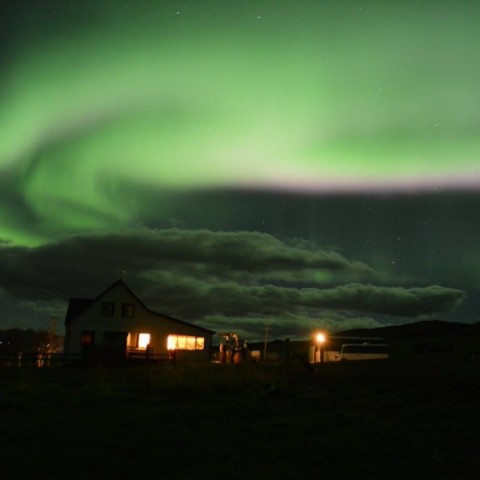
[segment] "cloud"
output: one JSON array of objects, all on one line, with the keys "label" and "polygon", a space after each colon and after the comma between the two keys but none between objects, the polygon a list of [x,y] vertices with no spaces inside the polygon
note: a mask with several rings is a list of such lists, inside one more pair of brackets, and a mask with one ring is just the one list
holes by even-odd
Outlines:
[{"label": "cloud", "polygon": [[[183,319],[218,323],[219,319],[225,319],[224,329],[235,320],[258,330],[266,317],[283,327],[277,329],[286,333],[285,327],[310,328],[327,312],[339,312],[343,319],[353,314],[401,316],[413,318],[452,309],[461,304],[465,295],[463,291],[439,286],[417,287],[413,288],[378,286],[365,283],[375,277],[375,272],[366,264],[349,260],[337,252],[322,249],[313,244],[297,240],[283,241],[271,235],[255,232],[216,232],[208,230],[183,230],[175,229],[155,230],[141,230],[66,236],[48,244],[35,247],[16,246],[7,242],[0,243],[0,289],[32,306],[40,305],[43,313],[49,301],[58,312],[58,302],[73,297],[93,297],[121,276],[150,308]],[[343,283],[346,278],[356,278],[356,282]]]},{"label": "cloud", "polygon": [[[193,319],[211,314],[222,314],[227,316],[274,315],[282,315],[286,312],[303,312],[308,316],[316,316],[325,309],[405,317],[414,317],[450,310],[461,304],[464,298],[464,291],[438,286],[429,286],[420,288],[387,287],[356,284],[341,285],[333,288],[308,288],[280,287],[273,285],[244,286],[233,282],[210,284],[200,281],[181,282],[178,286],[179,295],[169,293],[177,290],[173,284],[160,283],[154,290],[156,298],[171,299],[172,303],[167,300],[166,304],[184,317]],[[192,300],[187,302],[180,302],[180,295]]]},{"label": "cloud", "polygon": [[413,317],[425,314],[431,314],[453,309],[461,303],[465,296],[463,291],[434,285],[421,288],[387,287],[357,284],[348,284],[329,289],[306,289],[303,293],[302,303],[312,307],[323,307],[391,315]]},{"label": "cloud", "polygon": [[[128,278],[136,282],[146,278],[167,281],[161,274],[168,272],[174,277],[202,279],[209,282],[228,281],[256,284],[264,280],[292,281],[298,279],[305,281],[314,281],[319,272],[345,274],[361,277],[375,274],[368,266],[359,262],[351,262],[335,252],[289,245],[270,235],[256,232],[214,232],[207,230],[180,230],[176,229],[156,230],[141,229],[118,232],[67,236],[51,243],[35,247],[15,246],[6,242],[0,245],[1,264],[0,273],[4,287],[15,295],[42,298],[51,298],[67,292],[65,287],[69,288],[102,279],[118,278],[122,270],[128,271]],[[66,285],[63,279],[72,279]]]},{"label": "cloud", "polygon": [[296,339],[304,339],[308,337],[314,332],[320,330],[326,331],[330,334],[356,328],[373,328],[385,326],[383,322],[368,317],[342,314],[332,311],[328,311],[319,316],[310,317],[300,314],[286,313],[280,316],[231,317],[219,316],[212,316],[202,319],[202,325],[219,333],[232,329],[242,337],[252,341],[264,340],[266,334],[269,339],[281,339],[285,338]]}]

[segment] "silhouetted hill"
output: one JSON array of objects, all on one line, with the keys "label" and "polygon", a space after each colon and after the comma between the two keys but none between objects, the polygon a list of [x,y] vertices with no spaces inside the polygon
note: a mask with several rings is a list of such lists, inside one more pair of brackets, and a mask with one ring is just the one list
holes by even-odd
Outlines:
[{"label": "silhouetted hill", "polygon": [[[337,350],[345,343],[358,343],[363,341],[375,343],[388,343],[392,348],[391,352],[430,353],[442,353],[451,352],[455,350],[470,355],[477,355],[480,336],[480,323],[469,324],[436,320],[424,321],[407,324],[367,329],[354,329],[342,331],[328,336],[325,350]],[[302,340],[295,340],[290,343],[289,351],[294,354],[306,356],[314,338]],[[268,347],[268,352],[278,352],[282,359],[285,354],[285,346],[283,341],[278,340],[269,342]],[[251,349],[263,350],[263,343],[250,344]]]},{"label": "silhouetted hill", "polygon": [[480,323],[472,324],[435,320],[429,321],[422,321],[410,324],[399,325],[382,327],[370,329],[356,329],[339,332],[334,335],[334,337],[380,337],[391,343],[395,343],[405,341],[423,341],[444,340],[462,337],[480,336]]}]

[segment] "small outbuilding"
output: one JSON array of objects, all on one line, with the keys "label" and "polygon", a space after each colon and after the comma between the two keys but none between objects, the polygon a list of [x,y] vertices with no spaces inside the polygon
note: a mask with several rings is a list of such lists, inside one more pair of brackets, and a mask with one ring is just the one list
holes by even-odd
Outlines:
[{"label": "small outbuilding", "polygon": [[121,279],[120,279],[94,299],[70,298],[65,320],[65,356],[67,362],[82,358],[115,359],[127,358],[159,360],[173,358],[180,360],[210,361],[213,331],[149,310]]}]

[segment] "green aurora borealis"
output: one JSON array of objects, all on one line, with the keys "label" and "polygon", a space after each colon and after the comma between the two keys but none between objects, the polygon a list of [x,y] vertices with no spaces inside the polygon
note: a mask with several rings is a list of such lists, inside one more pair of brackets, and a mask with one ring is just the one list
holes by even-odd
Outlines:
[{"label": "green aurora borealis", "polygon": [[[0,244],[19,252],[41,252],[76,235],[113,235],[119,232],[155,231],[179,225],[190,230],[254,231],[284,239],[298,237],[367,264],[378,273],[374,278],[351,278],[391,286],[419,287],[440,284],[465,291],[472,287],[475,299],[480,286],[476,277],[479,232],[476,223],[480,184],[480,65],[478,49],[480,5],[470,1],[307,1],[26,1],[21,0],[4,9],[1,24],[0,78]],[[18,277],[5,267],[0,292],[14,296],[8,282]],[[332,288],[336,275],[319,271],[311,277]],[[61,257],[72,262],[72,275],[82,271],[74,254]],[[109,276],[124,267],[111,260]],[[51,298],[63,298],[73,292],[56,290]],[[26,283],[39,281],[30,273]],[[153,278],[141,271],[138,278]],[[272,249],[270,236],[263,239]]]},{"label": "green aurora borealis", "polygon": [[[81,2],[57,2],[29,8],[30,22],[22,22],[19,8],[15,13],[0,99],[0,167],[39,222],[51,224],[51,233],[117,226],[133,221],[141,207],[130,201],[122,188],[126,181],[164,190],[225,188],[234,187],[322,193],[330,192],[478,187],[479,101],[480,66],[474,46],[480,44],[475,4],[460,1],[454,9],[445,2],[272,2],[243,2]],[[28,240],[33,231],[19,232],[8,211],[0,233],[7,238]]]}]

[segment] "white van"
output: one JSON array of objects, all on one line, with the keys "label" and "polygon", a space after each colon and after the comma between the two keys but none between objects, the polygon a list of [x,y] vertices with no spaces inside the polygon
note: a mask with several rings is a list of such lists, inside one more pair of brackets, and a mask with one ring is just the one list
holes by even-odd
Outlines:
[{"label": "white van", "polygon": [[376,344],[362,343],[360,344],[342,344],[340,351],[335,354],[335,361],[365,360],[389,359],[388,345],[384,344]]}]

